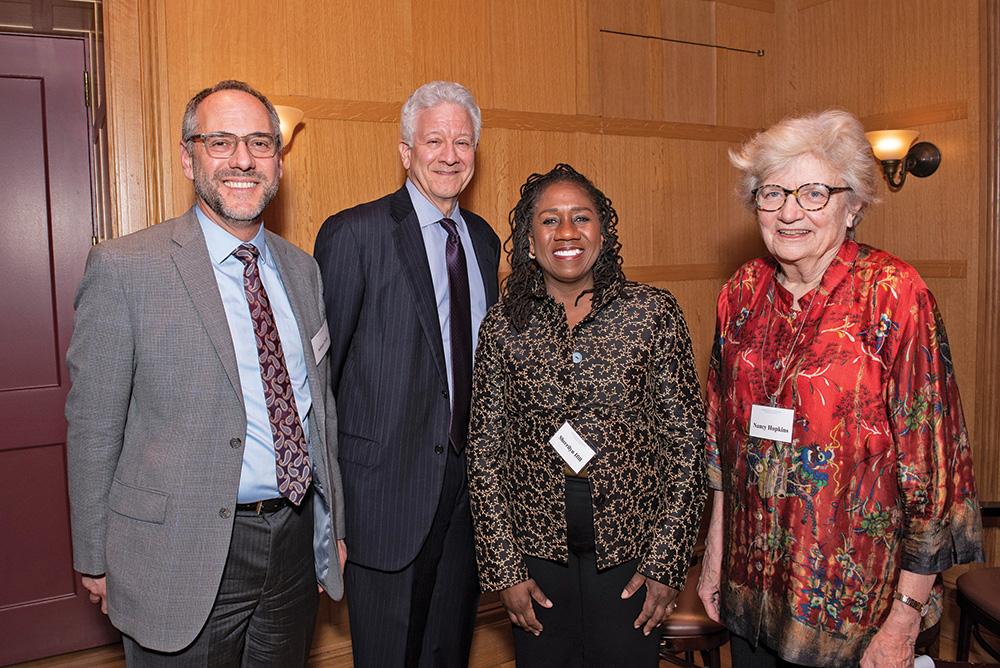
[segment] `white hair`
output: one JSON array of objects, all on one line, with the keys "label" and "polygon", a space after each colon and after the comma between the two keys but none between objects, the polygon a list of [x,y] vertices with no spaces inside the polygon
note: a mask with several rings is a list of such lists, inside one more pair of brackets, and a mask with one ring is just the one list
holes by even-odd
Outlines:
[{"label": "white hair", "polygon": [[401,113],[401,133],[403,142],[412,148],[417,116],[421,111],[435,107],[443,103],[451,103],[458,104],[466,110],[473,123],[474,144],[478,144],[482,123],[480,110],[473,95],[463,86],[455,82],[435,81],[423,85],[411,94],[403,105]]}]

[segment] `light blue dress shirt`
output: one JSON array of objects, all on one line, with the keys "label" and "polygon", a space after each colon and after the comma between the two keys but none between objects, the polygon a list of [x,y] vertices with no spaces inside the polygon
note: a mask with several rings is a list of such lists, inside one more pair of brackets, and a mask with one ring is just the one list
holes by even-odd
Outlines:
[{"label": "light blue dress shirt", "polygon": [[[265,399],[252,320],[243,285],[244,263],[231,254],[243,242],[213,222],[195,205],[195,212],[204,234],[225,310],[235,350],[247,420],[247,429],[238,497],[238,503],[249,503],[278,497],[274,444]],[[262,224],[251,243],[260,251],[257,263],[276,323],[299,417],[308,441],[308,416],[312,403],[299,329],[276,266],[269,253]]]},{"label": "light blue dress shirt", "polygon": [[[418,218],[430,269],[444,349],[450,396],[454,398],[454,385],[451,356],[449,287],[446,256],[447,231],[439,222],[445,216],[431,203],[424,196],[408,178],[406,186]],[[461,216],[458,205],[448,217],[455,222],[465,255],[469,282],[473,351],[478,346],[478,330],[487,308],[484,283],[467,226]]]}]

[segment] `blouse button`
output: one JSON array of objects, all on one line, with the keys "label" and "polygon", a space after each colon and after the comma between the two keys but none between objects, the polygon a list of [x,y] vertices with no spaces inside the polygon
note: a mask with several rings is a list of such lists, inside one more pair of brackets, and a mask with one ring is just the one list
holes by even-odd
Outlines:
[{"label": "blouse button", "polygon": [[607,499],[603,493],[599,493],[594,500],[595,507],[600,508],[606,503]]},{"label": "blouse button", "polygon": [[762,565],[760,562],[756,562],[755,567],[758,572],[762,571]]},{"label": "blouse button", "polygon": [[759,521],[762,520],[763,516],[762,512],[758,509],[755,514],[755,518]]},{"label": "blouse button", "polygon": [[572,355],[572,361],[574,364],[578,364],[582,362],[583,357],[581,353],[579,352],[573,352]]}]

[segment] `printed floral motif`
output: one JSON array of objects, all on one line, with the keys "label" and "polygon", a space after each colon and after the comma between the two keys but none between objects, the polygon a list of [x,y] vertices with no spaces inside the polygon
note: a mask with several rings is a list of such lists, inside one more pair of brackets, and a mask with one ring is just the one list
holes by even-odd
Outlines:
[{"label": "printed floral motif", "polygon": [[568,560],[564,462],[548,441],[567,420],[597,453],[587,466],[593,502],[597,568],[604,569],[640,557],[641,573],[678,589],[683,587],[705,500],[704,407],[688,330],[677,302],[669,292],[639,283],[626,282],[612,287],[594,301],[590,313],[570,331],[563,307],[541,291],[531,321],[522,332],[515,331],[503,313],[503,303],[492,306],[481,325],[474,375],[473,405],[468,450],[469,485],[481,585],[485,592],[505,588],[528,579],[522,554],[564,563]]},{"label": "printed floral motif", "polygon": [[[806,665],[854,665],[888,613],[900,569],[932,574],[945,565],[982,559],[981,530],[969,444],[946,335],[933,297],[914,269],[886,253],[847,240],[825,274],[815,296],[798,300],[806,311],[794,311],[791,296],[775,279],[778,265],[770,258],[753,261],[739,270],[722,289],[718,304],[718,323],[709,377],[707,456],[710,486],[724,491],[725,545],[721,592],[723,620],[736,633],[767,644],[788,661]],[[749,416],[753,404],[766,404],[773,392],[779,406],[795,410],[791,444],[749,437]],[[935,591],[924,624],[934,624],[940,616],[940,590]]]}]

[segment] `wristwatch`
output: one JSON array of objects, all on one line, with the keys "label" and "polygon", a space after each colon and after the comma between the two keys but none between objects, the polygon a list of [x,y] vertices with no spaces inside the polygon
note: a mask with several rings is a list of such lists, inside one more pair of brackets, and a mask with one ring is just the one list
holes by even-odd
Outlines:
[{"label": "wristwatch", "polygon": [[923,617],[927,612],[927,605],[919,602],[915,599],[899,592],[898,590],[893,593],[893,599],[897,600],[917,611]]}]

